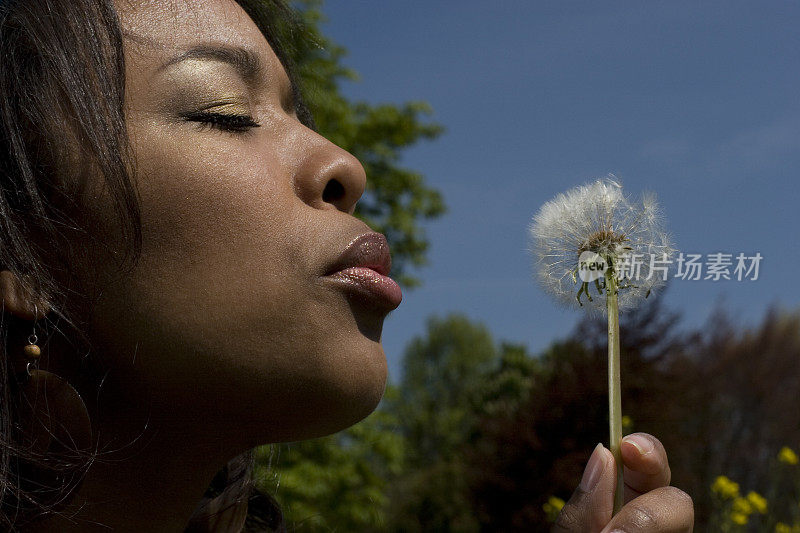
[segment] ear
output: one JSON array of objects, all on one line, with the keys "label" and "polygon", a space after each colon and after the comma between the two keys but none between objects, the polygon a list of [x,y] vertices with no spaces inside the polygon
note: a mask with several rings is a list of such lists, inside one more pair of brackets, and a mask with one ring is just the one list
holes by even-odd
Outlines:
[{"label": "ear", "polygon": [[20,280],[15,274],[8,270],[0,270],[0,298],[3,304],[4,310],[19,318],[31,321],[42,318],[51,310],[47,303],[31,294],[23,285]]}]

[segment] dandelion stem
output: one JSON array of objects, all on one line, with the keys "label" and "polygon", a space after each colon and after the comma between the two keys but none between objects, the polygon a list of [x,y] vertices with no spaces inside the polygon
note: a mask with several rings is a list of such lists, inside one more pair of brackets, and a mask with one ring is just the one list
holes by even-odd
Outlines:
[{"label": "dandelion stem", "polygon": [[620,449],[622,434],[621,394],[620,373],[620,356],[617,283],[616,278],[612,270],[606,277],[606,299],[608,315],[608,357],[609,405],[610,450],[614,456],[617,469],[617,482],[613,510],[614,516],[621,508],[624,501],[624,491],[623,466]]}]

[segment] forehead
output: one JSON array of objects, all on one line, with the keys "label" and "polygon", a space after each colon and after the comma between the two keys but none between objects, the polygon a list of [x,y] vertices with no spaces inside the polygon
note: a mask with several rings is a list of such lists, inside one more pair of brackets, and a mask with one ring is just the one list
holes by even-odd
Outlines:
[{"label": "forehead", "polygon": [[150,59],[160,63],[199,44],[213,43],[246,48],[258,54],[268,67],[277,67],[279,62],[260,30],[246,12],[233,0],[116,0],[115,5],[121,24],[127,52],[137,52],[135,60]]}]

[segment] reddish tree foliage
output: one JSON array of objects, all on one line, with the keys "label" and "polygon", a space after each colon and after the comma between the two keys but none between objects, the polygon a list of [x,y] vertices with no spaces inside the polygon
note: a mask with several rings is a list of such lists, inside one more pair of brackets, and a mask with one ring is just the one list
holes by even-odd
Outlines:
[{"label": "reddish tree foliage", "polygon": [[[700,529],[710,513],[710,486],[717,475],[726,474],[752,490],[767,490],[770,461],[783,445],[797,446],[800,441],[800,410],[795,408],[800,392],[800,311],[792,314],[770,311],[760,326],[752,330],[734,327],[722,311],[715,314],[700,331],[680,332],[676,315],[663,310],[657,300],[622,322],[622,360],[623,412],[633,419],[633,430],[652,433],[662,440],[670,457],[674,484],[693,495]],[[569,340],[556,344],[542,356],[542,364],[527,400],[514,412],[481,419],[475,439],[465,447],[464,459],[468,465],[471,496],[483,531],[529,531],[532,525],[547,528],[542,505],[551,494],[567,499],[580,480],[583,468],[596,442],[607,442],[606,330],[604,321],[583,321]]]}]

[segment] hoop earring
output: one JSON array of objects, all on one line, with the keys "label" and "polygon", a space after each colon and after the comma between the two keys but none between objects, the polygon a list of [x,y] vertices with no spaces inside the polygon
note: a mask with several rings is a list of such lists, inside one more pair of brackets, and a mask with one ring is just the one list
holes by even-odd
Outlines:
[{"label": "hoop earring", "polygon": [[92,431],[88,411],[83,400],[75,388],[62,378],[54,373],[39,369],[39,363],[41,356],[41,348],[37,345],[36,324],[34,319],[33,332],[28,338],[28,344],[22,349],[27,361],[23,385],[21,386],[22,400],[20,407],[20,416],[23,431],[27,435],[32,451],[39,454],[64,452],[69,456],[74,456],[75,452],[88,450],[92,442]]}]

